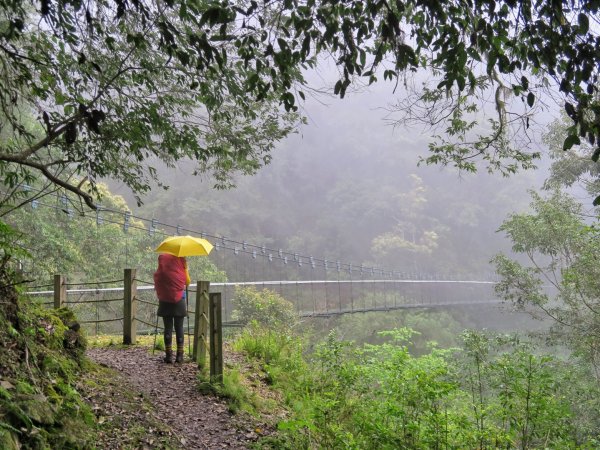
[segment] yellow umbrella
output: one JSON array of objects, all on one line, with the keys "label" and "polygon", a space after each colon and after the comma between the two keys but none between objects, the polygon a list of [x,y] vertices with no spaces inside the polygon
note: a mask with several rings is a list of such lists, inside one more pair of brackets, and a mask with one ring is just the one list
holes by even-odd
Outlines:
[{"label": "yellow umbrella", "polygon": [[[213,248],[212,244],[207,240],[186,235],[187,236],[175,236],[167,238],[155,249],[155,252],[171,254],[171,255],[179,257],[194,256],[207,256]],[[189,297],[187,284],[186,283],[185,294],[186,301],[187,303]],[[190,341],[188,338],[188,351],[191,355]],[[188,318],[188,335],[190,334],[189,325],[189,315]],[[155,344],[153,347],[153,352],[156,345],[156,333],[155,335]],[[156,329],[158,329],[158,314],[157,319]],[[188,308],[186,303],[186,309]]]},{"label": "yellow umbrella", "polygon": [[184,236],[175,236],[167,238],[156,248],[155,252],[160,253],[167,253],[178,257],[195,256],[207,256],[213,248],[213,245],[205,239],[193,237],[188,235]]}]

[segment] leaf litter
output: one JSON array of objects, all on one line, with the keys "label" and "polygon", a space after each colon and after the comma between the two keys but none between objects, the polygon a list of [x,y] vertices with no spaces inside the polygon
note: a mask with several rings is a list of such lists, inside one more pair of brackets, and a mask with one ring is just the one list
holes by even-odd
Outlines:
[{"label": "leaf litter", "polygon": [[162,352],[151,353],[148,348],[139,346],[124,348],[91,348],[87,350],[88,357],[103,367],[86,382],[80,382],[85,398],[90,403],[100,425],[99,449],[152,449],[156,448],[181,449],[246,449],[260,437],[257,426],[246,418],[232,415],[225,402],[214,395],[200,392],[197,386],[198,367],[192,361],[181,364],[164,364]]}]

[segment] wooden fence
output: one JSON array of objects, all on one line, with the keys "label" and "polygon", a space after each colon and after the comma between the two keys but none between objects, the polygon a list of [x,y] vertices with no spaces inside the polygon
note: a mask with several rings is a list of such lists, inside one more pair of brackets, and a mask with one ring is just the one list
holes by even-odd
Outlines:
[{"label": "wooden fence", "polygon": [[[210,378],[212,382],[221,382],[223,375],[222,312],[221,293],[209,293],[210,283],[206,281],[198,281],[196,292],[196,305],[194,313],[194,325],[192,358],[201,368],[205,367],[207,354],[209,354]],[[137,323],[136,314],[139,301],[137,293],[136,269],[124,269],[123,320],[123,345],[135,345],[137,340]],[[53,287],[54,307],[59,308],[67,306],[67,284],[66,277],[62,275],[55,275]]]}]

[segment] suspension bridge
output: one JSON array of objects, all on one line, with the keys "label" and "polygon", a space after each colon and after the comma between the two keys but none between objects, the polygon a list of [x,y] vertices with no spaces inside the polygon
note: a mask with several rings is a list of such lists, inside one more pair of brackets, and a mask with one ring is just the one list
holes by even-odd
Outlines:
[{"label": "suspension bridge", "polygon": [[[488,275],[485,280],[419,272],[407,272],[319,257],[231,238],[135,215],[130,212],[111,209],[99,205],[96,211],[76,211],[72,200],[65,195],[58,195],[52,200],[32,195],[29,204],[30,221],[34,222],[37,214],[43,209],[56,211],[56,219],[67,229],[78,235],[85,234],[80,239],[87,242],[90,261],[100,260],[107,252],[111,252],[111,268],[97,266],[107,279],[90,281],[82,278],[80,274],[65,274],[66,303],[79,310],[78,314],[100,331],[100,324],[122,320],[122,309],[117,303],[123,301],[124,293],[122,270],[127,267],[136,268],[137,295],[141,305],[146,305],[148,310],[139,308],[140,321],[149,327],[155,324],[154,311],[157,300],[154,295],[152,278],[157,256],[152,250],[167,236],[188,234],[208,239],[215,247],[210,257],[188,257],[188,263],[192,280],[205,280],[210,282],[210,292],[221,292],[224,323],[230,323],[236,319],[232,301],[238,288],[251,286],[257,289],[269,289],[292,303],[300,317],[319,317],[375,311],[387,311],[414,308],[448,307],[469,304],[497,304],[499,300],[494,293],[494,280]],[[49,304],[55,288],[52,282],[31,284],[28,289],[29,295]],[[121,246],[114,246],[116,232],[121,236]],[[35,273],[35,267],[23,267],[23,273]],[[194,282],[190,287],[192,294],[197,286]]]}]

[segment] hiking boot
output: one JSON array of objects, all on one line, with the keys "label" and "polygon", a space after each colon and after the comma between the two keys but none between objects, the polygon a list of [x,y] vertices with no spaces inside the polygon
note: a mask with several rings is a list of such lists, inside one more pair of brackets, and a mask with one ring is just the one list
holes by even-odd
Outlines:
[{"label": "hiking boot", "polygon": [[173,353],[172,349],[168,348],[165,351],[165,357],[163,361],[168,364],[172,364],[173,362]]},{"label": "hiking boot", "polygon": [[183,363],[184,361],[184,354],[183,350],[179,351],[178,349],[176,356],[175,362],[178,363]]}]

